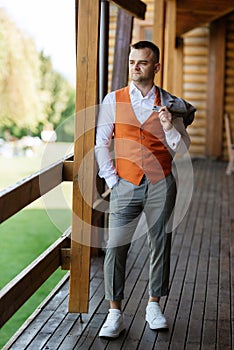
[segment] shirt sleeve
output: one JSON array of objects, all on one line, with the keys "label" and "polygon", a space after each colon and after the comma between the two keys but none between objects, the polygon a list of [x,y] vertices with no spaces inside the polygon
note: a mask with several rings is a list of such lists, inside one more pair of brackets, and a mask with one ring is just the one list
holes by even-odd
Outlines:
[{"label": "shirt sleeve", "polygon": [[112,159],[111,149],[110,151],[112,139],[114,127],[115,115],[115,94],[112,92],[105,97],[100,107],[96,131],[95,156],[98,164],[99,170],[99,177],[104,178],[109,188],[112,188],[118,181],[118,177],[117,172]]},{"label": "shirt sleeve", "polygon": [[166,131],[164,129],[167,144],[175,153],[182,154],[186,153],[188,151],[190,144],[190,138],[187,132],[183,122],[183,118],[181,117],[177,117],[172,121],[173,126],[170,130]]}]

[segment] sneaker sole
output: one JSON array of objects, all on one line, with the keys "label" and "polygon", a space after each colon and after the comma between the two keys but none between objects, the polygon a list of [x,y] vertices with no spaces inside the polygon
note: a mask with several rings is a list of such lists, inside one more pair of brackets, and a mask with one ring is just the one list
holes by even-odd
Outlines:
[{"label": "sneaker sole", "polygon": [[164,329],[165,330],[169,328],[167,324],[165,323],[158,324],[157,326],[155,325],[150,324],[150,323],[147,319],[146,321],[148,322],[149,326],[150,329],[154,330],[158,330],[162,329],[162,330]]},{"label": "sneaker sole", "polygon": [[100,330],[99,337],[104,338],[118,338],[121,334],[121,333],[125,331],[125,327],[123,327],[120,331],[119,333],[113,334],[110,335],[110,334],[103,332],[105,331],[101,332]]}]

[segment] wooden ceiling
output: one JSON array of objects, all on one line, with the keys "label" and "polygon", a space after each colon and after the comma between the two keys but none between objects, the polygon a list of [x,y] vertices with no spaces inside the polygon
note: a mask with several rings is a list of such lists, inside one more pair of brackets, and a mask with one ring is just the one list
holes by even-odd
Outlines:
[{"label": "wooden ceiling", "polygon": [[[234,0],[177,0],[176,3],[177,8],[176,25],[176,35],[180,36],[193,29],[199,27],[203,26],[215,20],[220,18],[233,11],[234,11]],[[146,5],[144,1],[138,0],[112,0],[116,5],[121,7],[129,12],[134,16],[141,19],[145,18]],[[159,4],[159,0],[154,0],[156,9]]]},{"label": "wooden ceiling", "polygon": [[234,11],[234,0],[177,0],[177,9],[176,30],[176,34],[179,36],[193,29],[204,25],[224,16],[225,15],[233,11]]}]

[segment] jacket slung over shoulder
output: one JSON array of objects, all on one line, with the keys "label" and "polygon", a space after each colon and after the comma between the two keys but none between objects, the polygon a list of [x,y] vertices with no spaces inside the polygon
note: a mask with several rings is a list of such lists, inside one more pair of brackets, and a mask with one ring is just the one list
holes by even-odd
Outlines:
[{"label": "jacket slung over shoulder", "polygon": [[189,126],[193,121],[195,116],[196,108],[182,98],[179,98],[171,94],[163,89],[159,87],[160,95],[161,97],[162,105],[166,106],[170,112],[173,116],[173,118],[182,117],[185,127]]}]

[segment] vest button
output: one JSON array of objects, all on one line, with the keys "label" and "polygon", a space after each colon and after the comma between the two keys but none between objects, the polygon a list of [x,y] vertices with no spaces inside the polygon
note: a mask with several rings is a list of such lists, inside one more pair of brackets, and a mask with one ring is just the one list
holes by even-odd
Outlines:
[{"label": "vest button", "polygon": [[141,139],[144,140],[145,139],[144,135],[141,135]]}]

